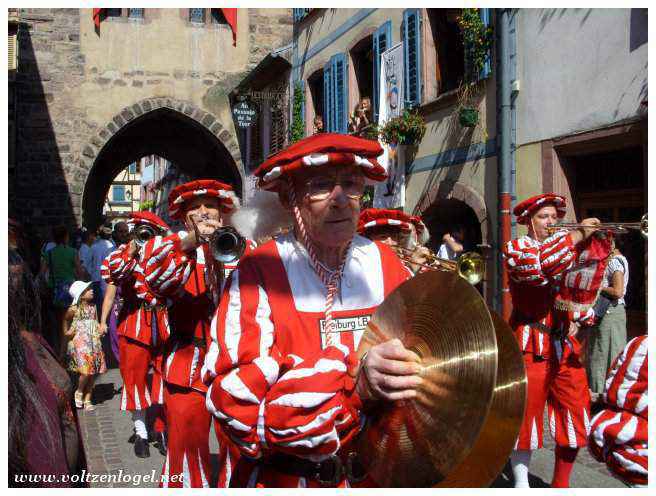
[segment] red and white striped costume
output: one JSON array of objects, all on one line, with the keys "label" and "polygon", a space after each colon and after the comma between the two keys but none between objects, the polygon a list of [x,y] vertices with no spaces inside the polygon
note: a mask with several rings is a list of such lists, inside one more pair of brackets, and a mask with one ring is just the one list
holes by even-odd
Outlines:
[{"label": "red and white striped costume", "polygon": [[354,390],[353,372],[358,363],[355,350],[371,315],[387,295],[410,276],[394,253],[386,246],[356,235],[349,249],[338,294],[332,307],[333,322],[341,332],[337,334],[338,344],[326,346],[323,332],[326,289],[310,264],[306,249],[289,233],[264,244],[243,260],[231,276],[211,327],[211,341],[203,369],[204,380],[210,385],[207,396],[207,407],[223,426],[226,434],[246,457],[240,458],[232,486],[287,487],[319,486],[316,480],[283,473],[262,462],[272,455],[282,453],[316,461],[324,460],[344,448],[361,427],[361,402]]},{"label": "red and white striped costume", "polygon": [[[101,269],[101,275],[106,282],[120,287],[123,302],[118,317],[117,333],[119,337],[120,369],[123,382],[120,410],[140,410],[148,408],[153,402],[147,379],[148,372],[154,355],[153,351],[158,339],[152,329],[165,329],[168,325],[166,311],[151,295],[149,302],[141,297],[136,287],[136,276],[140,259],[148,259],[153,247],[144,247],[138,256],[132,257],[128,254],[128,243],[114,251],[104,260]],[[155,402],[160,403],[157,397]]]},{"label": "red and white striped costume", "polygon": [[[200,378],[200,372],[205,356],[209,333],[211,315],[219,300],[221,290],[220,279],[215,277],[214,266],[206,263],[209,257],[207,244],[201,245],[193,253],[184,253],[180,247],[180,242],[187,234],[183,231],[164,238],[156,238],[150,241],[147,246],[153,246],[152,254],[142,266],[143,280],[147,288],[159,298],[166,298],[169,303],[168,310],[170,335],[165,337],[162,373],[169,436],[167,455],[163,469],[165,481],[175,474],[182,474],[184,480],[174,483],[163,482],[165,487],[208,487],[211,473],[209,446],[210,416],[205,405],[205,394],[207,388]],[[229,447],[225,442],[220,448],[219,456],[220,480],[227,484],[229,480],[230,469]]]},{"label": "red and white striped costume", "polygon": [[[576,257],[576,251],[569,235],[559,231],[541,243],[527,236],[510,241],[503,248],[504,260],[509,273],[513,310],[510,323],[524,357],[528,381],[527,407],[515,449],[530,450],[543,448],[543,416],[545,403],[547,403],[550,431],[558,446],[573,448],[585,446],[590,427],[589,414],[590,399],[585,371],[579,360],[581,345],[579,341],[567,335],[571,316],[564,312],[556,312],[553,307],[560,279],[571,267]],[[552,331],[557,331],[562,337],[553,337]]]},{"label": "red and white striped costume", "polygon": [[590,436],[589,450],[596,459],[607,464],[610,471],[626,482],[635,485],[646,485],[648,480],[648,336],[641,336],[631,340],[615,360],[607,376],[604,395],[606,407],[593,418]]}]

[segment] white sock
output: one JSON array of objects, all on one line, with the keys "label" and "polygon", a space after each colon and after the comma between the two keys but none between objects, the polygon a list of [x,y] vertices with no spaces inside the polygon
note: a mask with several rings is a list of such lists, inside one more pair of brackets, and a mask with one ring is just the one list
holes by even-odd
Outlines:
[{"label": "white sock", "polygon": [[143,439],[147,439],[148,437],[145,421],[146,416],[146,412],[143,410],[136,410],[132,412],[132,419],[134,423],[135,430],[137,435]]},{"label": "white sock", "polygon": [[514,481],[514,488],[529,488],[528,474],[532,450],[514,450],[510,456],[510,460]]}]

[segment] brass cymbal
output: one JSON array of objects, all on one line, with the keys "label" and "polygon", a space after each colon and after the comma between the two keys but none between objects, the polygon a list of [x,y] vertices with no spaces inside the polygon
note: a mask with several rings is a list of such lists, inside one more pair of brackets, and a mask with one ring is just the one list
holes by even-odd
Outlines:
[{"label": "brass cymbal", "polygon": [[424,381],[416,399],[375,404],[367,414],[369,424],[355,442],[355,447],[371,479],[381,487],[431,487],[443,480],[468,454],[475,442],[488,412],[496,379],[497,361],[497,347],[492,319],[485,303],[476,289],[453,272],[430,271],[408,280],[388,296],[374,313],[358,347],[360,357],[373,345],[395,338],[400,339],[405,347],[417,353],[422,359]]},{"label": "brass cymbal", "polygon": [[497,380],[489,413],[474,446],[463,462],[452,471],[448,475],[437,487],[488,487],[501,472],[513,448],[518,436],[526,405],[527,381],[523,358],[511,328],[496,312],[490,310],[495,329],[498,351],[498,359]]}]

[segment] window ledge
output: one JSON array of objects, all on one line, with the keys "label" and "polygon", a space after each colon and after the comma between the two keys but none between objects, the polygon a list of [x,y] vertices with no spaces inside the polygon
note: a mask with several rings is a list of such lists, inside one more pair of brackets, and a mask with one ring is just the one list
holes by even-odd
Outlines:
[{"label": "window ledge", "polygon": [[426,114],[454,106],[457,105],[458,89],[454,89],[447,92],[441,94],[434,99],[423,104],[419,106],[419,110],[422,114]]}]

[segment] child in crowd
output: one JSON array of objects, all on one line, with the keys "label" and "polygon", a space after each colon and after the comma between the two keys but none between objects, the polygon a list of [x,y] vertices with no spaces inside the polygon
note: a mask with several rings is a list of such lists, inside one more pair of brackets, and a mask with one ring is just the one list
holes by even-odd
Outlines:
[{"label": "child in crowd", "polygon": [[90,411],[94,410],[92,399],[93,386],[97,375],[106,372],[106,364],[101,342],[102,333],[99,328],[94,300],[94,294],[91,282],[75,281],[71,286],[69,292],[73,300],[64,317],[63,334],[68,341],[67,346],[67,366],[68,370],[79,374],[78,386],[74,396],[76,407]]}]

